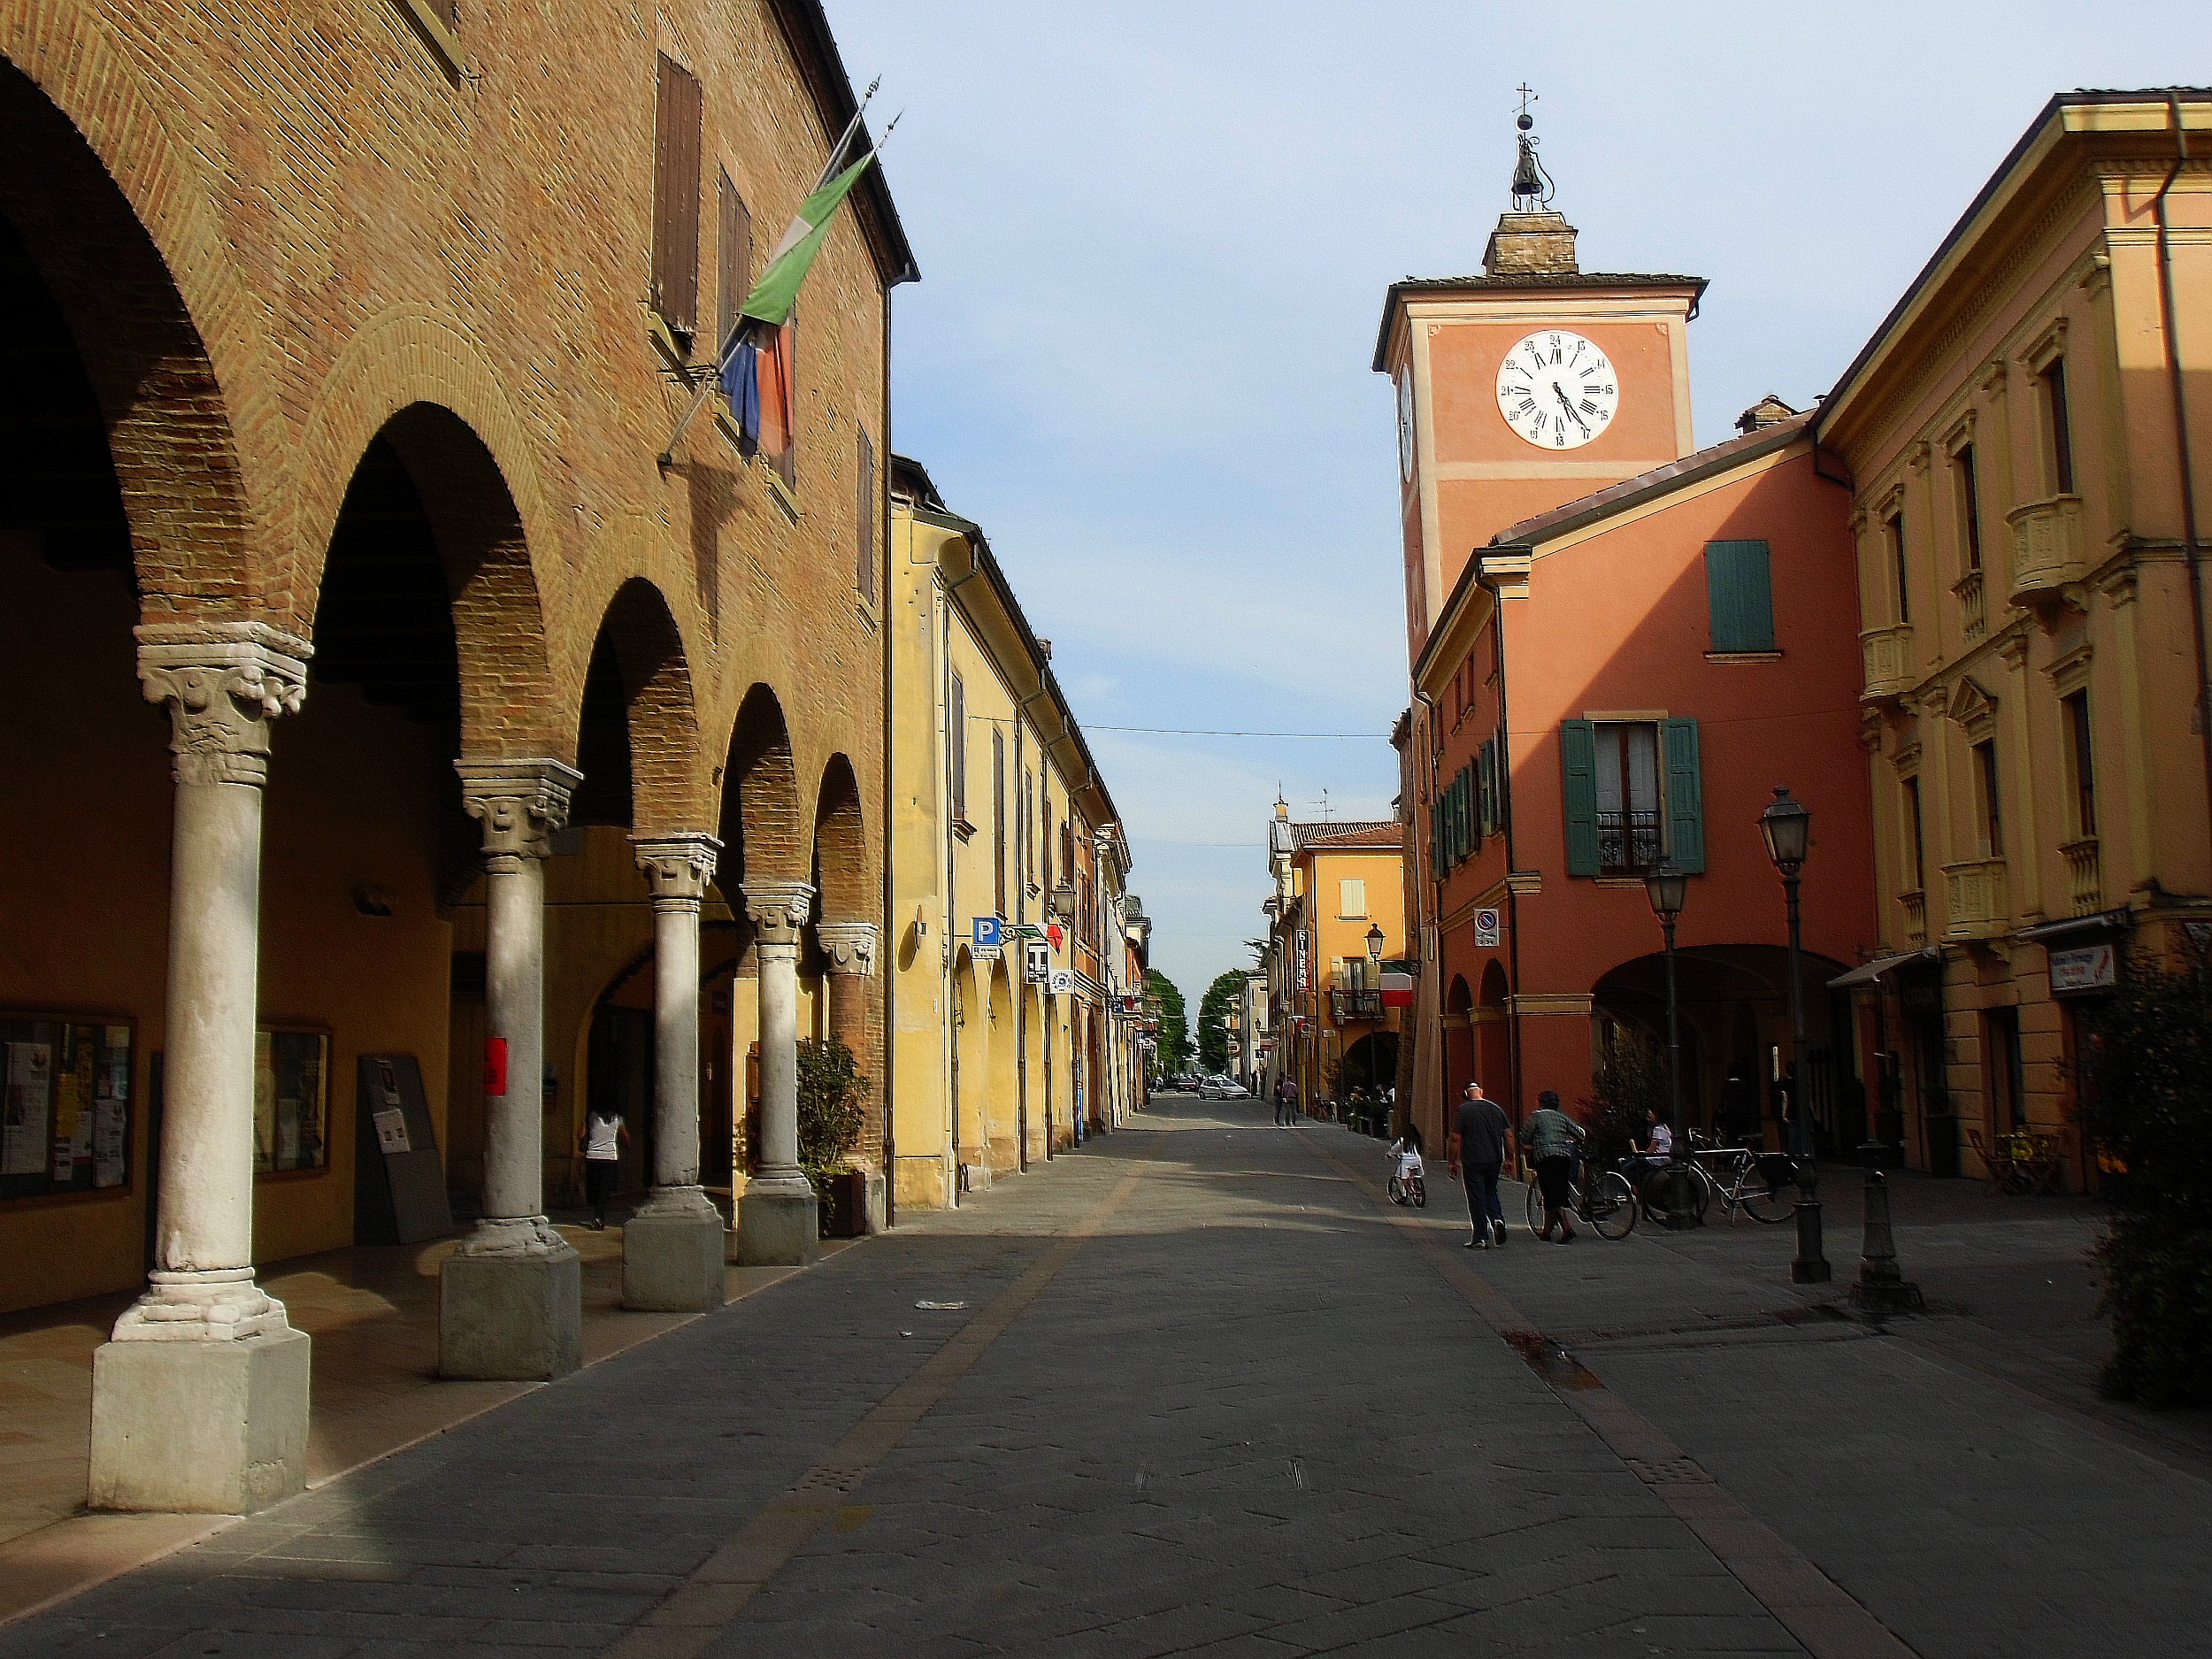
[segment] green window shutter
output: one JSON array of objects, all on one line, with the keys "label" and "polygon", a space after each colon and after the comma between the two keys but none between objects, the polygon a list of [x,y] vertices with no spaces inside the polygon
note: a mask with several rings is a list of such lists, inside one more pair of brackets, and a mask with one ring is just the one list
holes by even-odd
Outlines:
[{"label": "green window shutter", "polygon": [[1770,547],[1764,540],[1734,540],[1709,542],[1705,549],[1710,622],[1711,649],[1716,652],[1763,652],[1777,649],[1772,611]]},{"label": "green window shutter", "polygon": [[1432,878],[1440,879],[1446,869],[1442,828],[1443,819],[1443,801],[1440,794],[1430,803],[1430,849]]},{"label": "green window shutter", "polygon": [[1561,730],[1564,794],[1567,869],[1570,875],[1595,876],[1600,864],[1595,783],[1595,750],[1594,725],[1585,718],[1563,721]]},{"label": "green window shutter", "polygon": [[1453,783],[1454,831],[1453,847],[1455,864],[1466,857],[1468,848],[1467,772],[1463,767],[1455,776]]},{"label": "green window shutter", "polygon": [[1478,750],[1475,765],[1477,807],[1476,811],[1476,829],[1478,844],[1493,832],[1493,818],[1491,805],[1492,783],[1491,772],[1491,749],[1486,740]]},{"label": "green window shutter", "polygon": [[1667,855],[1678,868],[1691,873],[1701,873],[1705,866],[1698,724],[1693,718],[1676,718],[1663,721],[1661,736],[1666,785]]}]

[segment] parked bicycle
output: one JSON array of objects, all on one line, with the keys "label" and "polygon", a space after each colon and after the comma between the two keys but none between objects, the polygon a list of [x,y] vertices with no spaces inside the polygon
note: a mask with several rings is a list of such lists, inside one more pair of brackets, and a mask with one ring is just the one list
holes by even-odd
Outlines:
[{"label": "parked bicycle", "polygon": [[1691,1162],[1704,1191],[1697,1210],[1701,1221],[1712,1199],[1717,1197],[1732,1222],[1739,1211],[1764,1225],[1775,1225],[1793,1217],[1795,1209],[1796,1164],[1788,1156],[1747,1147],[1722,1147],[1705,1141],[1693,1131],[1688,1137]]},{"label": "parked bicycle", "polygon": [[[1586,1156],[1570,1186],[1570,1212],[1590,1225],[1600,1236],[1615,1241],[1625,1238],[1636,1225],[1638,1206],[1636,1197],[1626,1179],[1616,1170],[1596,1171]],[[1540,1187],[1532,1178],[1527,1184],[1526,1218],[1531,1233],[1540,1233],[1545,1226],[1545,1210]]]}]

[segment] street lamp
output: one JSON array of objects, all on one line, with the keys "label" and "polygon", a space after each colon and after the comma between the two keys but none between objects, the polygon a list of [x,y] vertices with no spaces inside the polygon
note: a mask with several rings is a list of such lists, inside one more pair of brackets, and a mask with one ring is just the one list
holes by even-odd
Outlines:
[{"label": "street lamp", "polygon": [[1369,959],[1371,963],[1379,965],[1382,958],[1385,944],[1385,934],[1378,923],[1371,926],[1365,936]]},{"label": "street lamp", "polygon": [[1653,867],[1646,876],[1647,895],[1652,909],[1662,923],[1664,939],[1670,1113],[1675,1136],[1669,1182],[1671,1216],[1678,1225],[1694,1206],[1691,1181],[1686,1168],[1687,1126],[1683,1118],[1680,1077],[1676,949],[1677,921],[1686,904],[1688,874],[1669,861]]},{"label": "street lamp", "polygon": [[1787,906],[1788,938],[1787,966],[1793,1040],[1789,1102],[1792,1130],[1790,1153],[1796,1168],[1799,1195],[1796,1206],[1797,1255],[1791,1266],[1794,1283],[1829,1282],[1832,1274],[1823,1253],[1821,1210],[1815,1194],[1816,1180],[1804,1091],[1805,1024],[1802,993],[1800,873],[1809,851],[1809,812],[1783,785],[1775,787],[1775,798],[1761,815],[1761,829],[1770,858],[1783,879]]}]

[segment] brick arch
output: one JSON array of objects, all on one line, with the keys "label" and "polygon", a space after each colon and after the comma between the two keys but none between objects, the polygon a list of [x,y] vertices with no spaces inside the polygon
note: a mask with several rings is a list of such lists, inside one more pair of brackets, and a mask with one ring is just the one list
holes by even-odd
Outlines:
[{"label": "brick arch", "polygon": [[722,781],[720,837],[735,856],[724,855],[724,872],[735,879],[807,880],[810,876],[811,826],[803,806],[789,731],[780,699],[768,685],[757,682],[746,693],[733,728]]},{"label": "brick arch", "polygon": [[319,584],[331,533],[360,454],[397,415],[420,404],[446,411],[488,457],[511,508],[534,594],[549,592],[558,531],[549,508],[533,442],[488,352],[465,325],[419,305],[403,303],[380,313],[351,335],[318,386],[303,428],[286,518],[292,534],[283,579],[284,591],[305,611]]},{"label": "brick arch", "polygon": [[[679,626],[662,591],[644,577],[632,577],[617,590],[602,616],[593,655],[603,649],[612,660],[621,693],[628,735],[630,823],[640,833],[669,833],[698,830],[704,825],[706,808],[699,785],[701,743],[691,671]],[[573,700],[572,727],[581,720],[584,687],[579,683]]]},{"label": "brick arch", "polygon": [[860,795],[852,764],[841,752],[832,757],[824,772],[818,795],[814,823],[814,872],[820,889],[820,913],[826,920],[857,920],[872,918],[878,908],[870,894],[866,873],[865,830]]},{"label": "brick arch", "polygon": [[172,142],[101,29],[52,41],[13,9],[0,24],[0,146],[15,165],[0,172],[0,205],[65,318],[106,428],[107,447],[124,509],[144,619],[154,622],[198,616],[288,618],[265,605],[257,517],[241,452],[242,433],[265,433],[274,418],[250,339],[257,313],[237,280],[194,171]]},{"label": "brick arch", "polygon": [[[381,438],[399,455],[421,499],[443,564],[458,660],[461,753],[480,757],[539,756],[573,759],[569,733],[555,712],[541,601],[518,507],[500,464],[468,423],[449,409],[419,402],[398,410],[364,436],[364,447]],[[319,603],[335,513],[311,567],[317,581],[299,607],[303,626],[311,620]],[[361,457],[349,462],[337,495],[341,505]]]}]

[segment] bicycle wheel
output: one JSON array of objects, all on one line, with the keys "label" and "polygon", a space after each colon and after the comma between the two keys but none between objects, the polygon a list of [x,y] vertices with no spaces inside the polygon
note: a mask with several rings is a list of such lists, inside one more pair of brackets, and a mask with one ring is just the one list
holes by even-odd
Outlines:
[{"label": "bicycle wheel", "polygon": [[1426,1196],[1425,1180],[1415,1177],[1410,1187],[1414,1207],[1425,1209]]},{"label": "bicycle wheel", "polygon": [[1608,1171],[1599,1176],[1589,1194],[1583,1213],[1601,1236],[1614,1240],[1624,1239],[1636,1225],[1638,1204],[1627,1180],[1617,1171]]},{"label": "bicycle wheel", "polygon": [[1697,1225],[1704,1225],[1716,1193],[1716,1184],[1709,1173],[1701,1166],[1692,1164],[1687,1166],[1693,1176],[1693,1210]]},{"label": "bicycle wheel", "polygon": [[1532,1175],[1526,1184],[1525,1191],[1526,1198],[1525,1211],[1527,1227],[1532,1233],[1539,1233],[1543,1230],[1545,1211],[1540,1186]]},{"label": "bicycle wheel", "polygon": [[1394,1174],[1388,1180],[1388,1195],[1391,1202],[1397,1205],[1403,1205],[1406,1202],[1405,1189],[1401,1178]]},{"label": "bicycle wheel", "polygon": [[1738,1207],[1757,1222],[1772,1225],[1789,1219],[1794,1212],[1794,1189],[1786,1184],[1773,1184],[1756,1169],[1746,1171],[1735,1197]]}]

